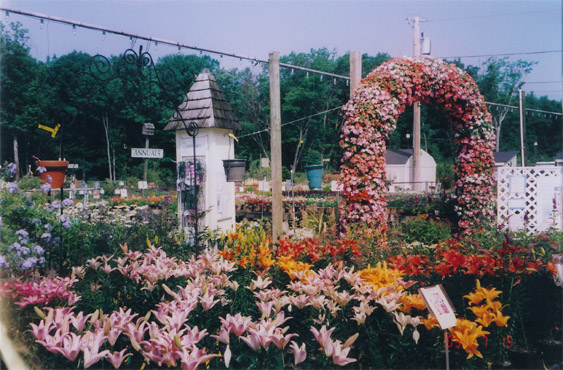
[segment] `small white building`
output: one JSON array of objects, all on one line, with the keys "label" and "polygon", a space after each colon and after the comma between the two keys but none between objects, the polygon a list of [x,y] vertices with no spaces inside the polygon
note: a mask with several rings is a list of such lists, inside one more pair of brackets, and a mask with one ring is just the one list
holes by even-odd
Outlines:
[{"label": "small white building", "polygon": [[[399,190],[414,190],[413,174],[414,149],[404,149],[392,150],[388,149],[386,153],[386,179],[391,182],[389,189],[391,192]],[[430,191],[436,184],[436,163],[433,158],[425,151],[421,149],[420,157],[421,165],[420,181],[423,183],[421,188],[426,191]]]},{"label": "small white building", "polygon": [[[194,225],[194,217],[190,210],[194,208],[193,196],[195,187],[193,183],[195,177],[199,198],[197,204],[198,213],[204,211],[205,215],[198,221],[198,230],[201,230],[203,225],[211,230],[219,229],[225,231],[233,228],[235,221],[235,184],[227,181],[223,165],[223,160],[234,159],[234,146],[233,139],[228,135],[241,128],[232,108],[229,104],[211,72],[206,68],[198,76],[178,109],[181,116],[174,115],[164,130],[176,130],[176,155],[178,167],[179,213],[181,225],[188,233],[193,231]],[[189,135],[186,128],[191,122],[195,122],[199,128],[199,132],[195,136],[196,173],[202,174],[194,176],[194,137]]]},{"label": "small white building", "polygon": [[554,157],[554,161],[556,166],[563,166],[563,151],[561,151]]},{"label": "small white building", "polygon": [[517,151],[505,151],[501,152],[494,152],[493,155],[495,163],[494,172],[494,177],[497,178],[498,168],[503,167],[517,167],[518,164],[517,159],[519,152]]}]

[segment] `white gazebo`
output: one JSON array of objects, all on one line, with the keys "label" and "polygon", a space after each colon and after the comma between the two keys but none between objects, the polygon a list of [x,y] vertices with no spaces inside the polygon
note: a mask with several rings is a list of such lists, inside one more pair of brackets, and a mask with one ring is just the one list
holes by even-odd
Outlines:
[{"label": "white gazebo", "polygon": [[[235,222],[235,184],[227,181],[223,165],[223,160],[234,159],[234,144],[231,136],[234,130],[242,129],[232,108],[225,98],[223,93],[210,71],[206,68],[196,78],[186,97],[178,108],[178,114],[171,118],[164,130],[176,130],[176,158],[178,165],[179,214],[181,226],[188,232],[193,231],[193,224],[193,215],[188,212],[189,196],[194,194],[193,182],[195,178],[199,195],[197,203],[198,213],[204,211],[205,215],[199,219],[198,228],[207,227],[211,230],[219,229],[225,231],[232,228]],[[195,152],[196,162],[194,167],[194,137],[189,135],[186,129],[192,121],[199,127],[199,131],[195,137]]]}]

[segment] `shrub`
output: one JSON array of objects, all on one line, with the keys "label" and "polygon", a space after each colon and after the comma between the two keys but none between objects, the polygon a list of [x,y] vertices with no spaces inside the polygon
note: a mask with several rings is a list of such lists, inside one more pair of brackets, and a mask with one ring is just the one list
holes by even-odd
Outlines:
[{"label": "shrub", "polygon": [[439,220],[435,220],[429,217],[417,216],[406,221],[401,224],[400,229],[402,232],[402,240],[408,243],[419,242],[428,245],[434,244],[440,241],[448,240],[451,237],[450,224]]}]

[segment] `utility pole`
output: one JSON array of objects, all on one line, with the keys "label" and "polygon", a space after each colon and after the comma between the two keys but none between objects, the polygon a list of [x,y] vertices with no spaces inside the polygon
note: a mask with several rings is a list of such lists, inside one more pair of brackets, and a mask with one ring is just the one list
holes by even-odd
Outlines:
[{"label": "utility pole", "polygon": [[525,111],[525,93],[521,88],[519,91],[519,105],[520,127],[520,131],[521,151],[521,167],[525,167]]},{"label": "utility pole", "polygon": [[350,54],[350,98],[352,98],[354,92],[360,83],[362,74],[362,57],[360,51],[351,51]]},{"label": "utility pole", "polygon": [[275,52],[269,54],[270,103],[270,137],[271,157],[272,191],[272,242],[274,243],[283,235],[283,218],[282,191],[281,187],[282,179],[281,127],[281,110],[280,87],[280,67],[279,52]]},{"label": "utility pole", "polygon": [[[420,102],[415,102],[413,105],[413,183],[413,190],[418,191],[422,189],[422,185],[420,181],[421,170],[420,167],[420,149],[421,127]],[[421,36],[419,23],[422,21],[420,17],[416,16],[413,18],[408,18],[409,21],[413,21],[413,52],[415,59],[421,56],[420,42]]]},{"label": "utility pole", "polygon": [[[420,137],[420,102],[415,102],[413,106],[413,183],[413,190],[417,191],[420,190]],[[413,51],[415,59],[420,57],[420,31],[419,24],[420,18],[417,16],[414,17],[413,34]]]}]

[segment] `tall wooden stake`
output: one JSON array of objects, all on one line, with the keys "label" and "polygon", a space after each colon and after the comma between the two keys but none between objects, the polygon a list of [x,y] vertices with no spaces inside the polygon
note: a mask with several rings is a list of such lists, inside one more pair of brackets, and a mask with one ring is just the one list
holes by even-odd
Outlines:
[{"label": "tall wooden stake", "polygon": [[281,141],[281,110],[280,87],[280,71],[279,52],[271,52],[269,56],[270,99],[270,136],[271,158],[272,184],[272,242],[276,242],[283,232],[283,217],[282,194],[281,186],[282,184],[282,164]]}]

